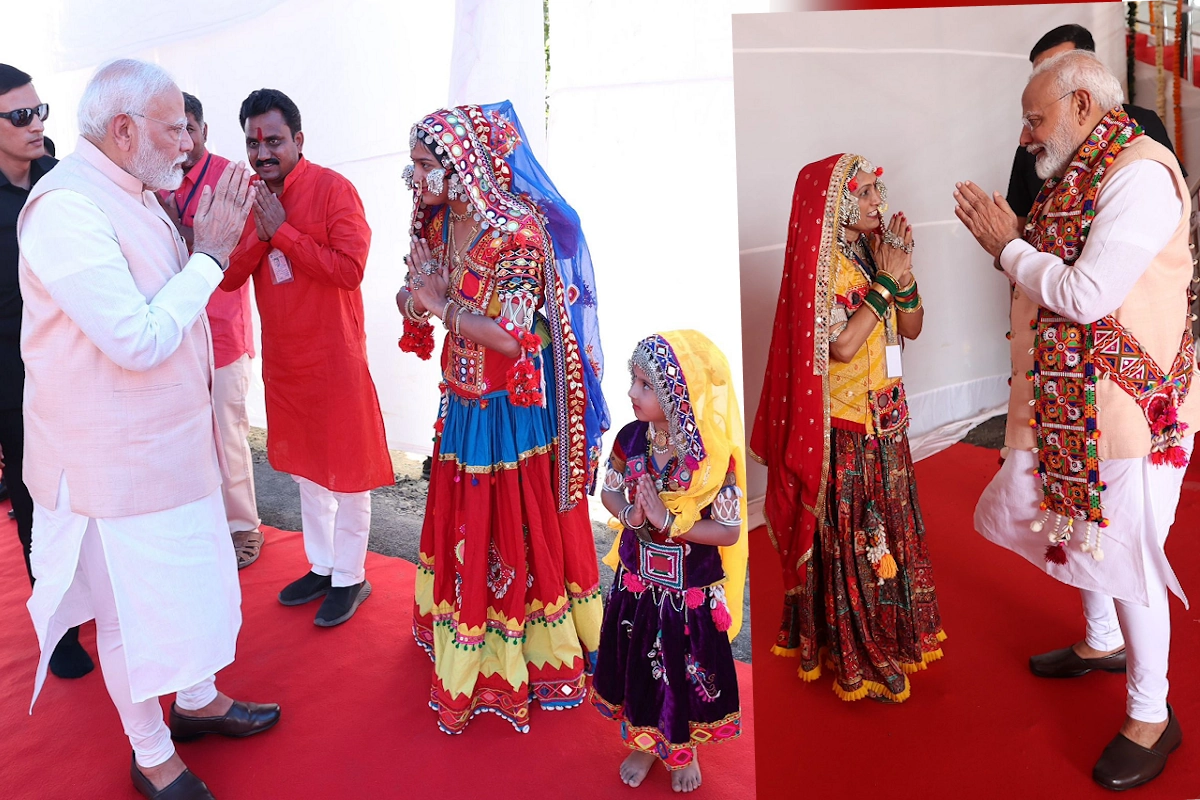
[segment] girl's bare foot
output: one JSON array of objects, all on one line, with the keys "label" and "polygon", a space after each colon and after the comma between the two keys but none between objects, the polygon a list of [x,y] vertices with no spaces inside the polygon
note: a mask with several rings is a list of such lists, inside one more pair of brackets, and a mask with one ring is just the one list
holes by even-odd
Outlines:
[{"label": "girl's bare foot", "polygon": [[686,767],[672,772],[672,789],[677,792],[690,792],[698,788],[701,784],[701,773],[697,755],[694,747],[692,750],[693,756],[692,760]]},{"label": "girl's bare foot", "polygon": [[633,750],[620,766],[620,775],[623,783],[631,787],[637,787],[645,778],[656,759],[653,754],[637,750]]}]

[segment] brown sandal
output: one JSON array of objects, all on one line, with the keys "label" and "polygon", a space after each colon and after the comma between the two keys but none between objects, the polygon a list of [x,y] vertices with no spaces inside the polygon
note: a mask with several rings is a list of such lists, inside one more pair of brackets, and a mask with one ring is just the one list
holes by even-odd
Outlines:
[{"label": "brown sandal", "polygon": [[264,540],[262,532],[258,530],[235,532],[232,535],[233,543],[238,563],[238,570],[242,569],[253,563],[259,558]]}]

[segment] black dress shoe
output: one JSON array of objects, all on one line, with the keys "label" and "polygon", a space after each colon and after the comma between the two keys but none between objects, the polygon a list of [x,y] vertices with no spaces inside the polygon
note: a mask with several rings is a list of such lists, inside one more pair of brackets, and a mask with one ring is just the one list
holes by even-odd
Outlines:
[{"label": "black dress shoe", "polygon": [[227,713],[219,717],[190,717],[179,714],[176,706],[173,702],[169,714],[169,726],[172,738],[178,741],[190,741],[206,734],[216,734],[236,738],[242,738],[262,732],[274,726],[280,720],[280,707],[276,704],[263,704],[235,701]]},{"label": "black dress shoe", "polygon": [[67,679],[74,679],[82,677],[93,671],[94,663],[91,657],[78,641],[79,628],[75,627],[68,630],[55,647],[49,660],[49,670],[57,677]]},{"label": "black dress shoe", "polygon": [[303,577],[289,584],[278,594],[279,603],[289,606],[301,605],[312,601],[327,594],[331,587],[331,576],[322,576],[310,571]]},{"label": "black dress shoe", "polygon": [[1029,668],[1036,676],[1051,678],[1069,678],[1082,676],[1094,670],[1100,670],[1113,673],[1124,673],[1126,669],[1126,653],[1124,648],[1117,652],[1104,657],[1085,659],[1076,654],[1072,647],[1068,647],[1029,658]]},{"label": "black dress shoe", "polygon": [[158,791],[139,769],[134,756],[131,765],[131,777],[135,787],[142,795],[153,800],[216,800],[203,782],[187,769],[170,784]]},{"label": "black dress shoe", "polygon": [[1119,733],[1106,747],[1093,770],[1093,779],[1104,788],[1119,791],[1142,785],[1154,779],[1163,771],[1169,754],[1180,746],[1182,739],[1181,729],[1171,708],[1168,704],[1168,725],[1152,748],[1145,748]]},{"label": "black dress shoe", "polygon": [[326,598],[317,612],[314,622],[317,626],[330,627],[343,623],[353,616],[356,610],[369,596],[372,590],[371,584],[366,580],[353,586],[331,588]]}]

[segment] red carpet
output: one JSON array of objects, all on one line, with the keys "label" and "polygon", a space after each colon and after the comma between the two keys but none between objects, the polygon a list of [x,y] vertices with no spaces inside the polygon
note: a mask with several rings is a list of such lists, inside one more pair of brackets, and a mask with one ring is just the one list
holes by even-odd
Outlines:
[{"label": "red carpet", "polygon": [[[410,638],[413,564],[369,553],[367,571],[375,592],[349,623],[334,629],[318,629],[311,623],[318,604],[286,609],[274,599],[278,589],[307,569],[299,534],[270,531],[261,560],[242,572],[244,620],[237,661],[218,676],[218,687],[235,698],[280,703],[283,716],[276,729],[242,741],[210,736],[178,747],[182,757],[220,799],[471,797],[505,798],[630,797],[616,770],[626,752],[616,726],[589,707],[563,712],[532,711],[531,733],[522,736],[493,714],[476,717],[466,732],[454,738],[440,732],[428,706],[431,663]],[[0,609],[6,619],[0,637],[0,798],[135,798],[128,775],[129,747],[98,670],[75,682],[49,677],[33,717],[27,715],[36,664],[36,639],[23,604],[29,592],[14,524],[0,515]],[[746,729],[739,741],[700,749],[705,795],[724,798],[754,798],[750,667],[739,665]],[[656,766],[636,795],[641,798],[674,796],[665,770]],[[94,625],[84,625],[83,643],[94,656]]]},{"label": "red carpet", "polygon": [[[1071,644],[1082,637],[1083,621],[1078,592],[1053,580],[1022,559],[989,543],[973,531],[974,502],[997,469],[997,452],[959,444],[916,465],[947,643],[944,659],[912,677],[912,699],[899,706],[888,706],[867,700],[848,704],[834,696],[829,675],[807,685],[794,675],[798,662],[769,654],[778,625],[782,586],[778,559],[763,529],[751,533],[751,548],[758,798],[876,797],[898,800],[1010,798],[1060,800],[1114,797],[1091,781],[1093,763],[1124,720],[1125,676],[1093,673],[1074,680],[1038,680],[1027,671],[1027,656]],[[1130,796],[1160,799],[1200,798],[1200,624],[1200,463],[1192,464],[1167,552],[1193,604],[1190,612],[1172,598],[1171,702],[1184,728],[1185,742],[1171,758],[1164,775]]]}]

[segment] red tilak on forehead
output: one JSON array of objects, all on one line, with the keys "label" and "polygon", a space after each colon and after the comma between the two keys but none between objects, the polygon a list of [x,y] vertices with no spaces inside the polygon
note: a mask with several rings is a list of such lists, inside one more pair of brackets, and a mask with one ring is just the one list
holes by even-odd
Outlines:
[{"label": "red tilak on forehead", "polygon": [[263,140],[263,135],[262,128],[258,127],[256,130],[257,136],[257,140],[262,143]]}]

